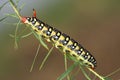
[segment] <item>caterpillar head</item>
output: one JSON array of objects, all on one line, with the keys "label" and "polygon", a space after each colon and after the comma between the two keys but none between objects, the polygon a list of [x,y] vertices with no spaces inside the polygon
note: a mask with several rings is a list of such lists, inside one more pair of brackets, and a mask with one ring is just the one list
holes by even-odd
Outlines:
[{"label": "caterpillar head", "polygon": [[24,23],[30,24],[29,23],[34,21],[36,18],[36,11],[37,10],[33,9],[33,17],[21,17],[21,21]]}]

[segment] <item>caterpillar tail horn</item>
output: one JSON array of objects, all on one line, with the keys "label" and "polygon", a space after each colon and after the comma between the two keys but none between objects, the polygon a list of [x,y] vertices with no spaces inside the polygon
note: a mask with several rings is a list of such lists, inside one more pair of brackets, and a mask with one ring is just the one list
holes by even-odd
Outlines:
[{"label": "caterpillar tail horn", "polygon": [[33,7],[33,17],[36,17],[36,11]]}]

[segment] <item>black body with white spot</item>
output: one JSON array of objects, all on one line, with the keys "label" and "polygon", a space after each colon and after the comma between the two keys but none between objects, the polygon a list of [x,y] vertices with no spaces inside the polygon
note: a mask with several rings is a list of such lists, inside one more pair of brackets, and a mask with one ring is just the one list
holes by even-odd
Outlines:
[{"label": "black body with white spot", "polygon": [[64,33],[63,33],[55,28],[52,27],[47,24],[46,24],[35,17],[28,17],[25,19],[28,19],[24,22],[26,23],[30,25],[31,25],[31,26],[35,32],[39,35],[43,36],[48,42],[52,42],[55,46],[56,48],[60,49],[65,53],[69,54],[75,57],[77,58],[75,59],[82,61],[86,66],[91,68],[95,68],[97,63],[96,62],[95,58],[90,54],[90,52],[85,49],[77,42],[73,39],[69,37],[69,36]]}]

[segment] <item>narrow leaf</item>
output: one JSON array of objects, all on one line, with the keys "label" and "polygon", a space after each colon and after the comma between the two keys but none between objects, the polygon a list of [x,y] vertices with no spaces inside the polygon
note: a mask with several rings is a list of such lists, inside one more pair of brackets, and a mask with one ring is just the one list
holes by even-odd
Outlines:
[{"label": "narrow leaf", "polygon": [[19,27],[20,21],[19,21],[16,26],[15,33],[14,37],[15,36],[14,38],[15,42],[14,48],[17,49],[18,49],[18,45],[17,41],[19,40],[19,36],[18,38],[17,33]]},{"label": "narrow leaf", "polygon": [[[68,55],[64,54],[64,59],[65,71],[69,70],[66,68],[68,68],[67,61],[67,56]],[[67,76],[67,80],[70,80],[70,76],[68,74]]]},{"label": "narrow leaf", "polygon": [[0,5],[0,11],[8,2],[9,1],[5,2],[1,7]]},{"label": "narrow leaf", "polygon": [[31,35],[32,34],[34,33],[31,32],[25,35],[21,36],[21,38],[25,38]]},{"label": "narrow leaf", "polygon": [[44,47],[48,50],[50,49],[48,47],[42,39],[42,37],[36,33],[32,30],[31,30],[35,36],[39,41],[43,47]]},{"label": "narrow leaf", "polygon": [[45,63],[52,51],[54,47],[54,45],[49,51],[42,62],[39,68],[39,70],[41,70]]},{"label": "narrow leaf", "polygon": [[118,68],[118,69],[111,73],[106,76],[107,77],[109,77],[115,74],[120,71],[120,68]]},{"label": "narrow leaf", "polygon": [[18,16],[15,14],[4,14],[7,16],[14,17],[12,18],[17,18],[18,20]]},{"label": "narrow leaf", "polygon": [[15,36],[13,34],[9,34],[10,37],[14,38]]},{"label": "narrow leaf", "polygon": [[19,13],[25,5],[26,4],[22,4],[19,8]]},{"label": "narrow leaf", "polygon": [[1,19],[0,18],[0,22],[7,18],[8,17],[5,17]]},{"label": "narrow leaf", "polygon": [[42,45],[48,50],[49,50],[48,46],[46,44],[43,40],[41,36],[39,36],[39,40]]},{"label": "narrow leaf", "polygon": [[36,54],[32,63],[30,70],[30,73],[33,69],[34,65],[36,59],[39,52],[40,47],[40,43],[39,46],[38,46]]},{"label": "narrow leaf", "polygon": [[12,1],[14,0],[9,0],[10,3],[15,12],[18,16],[21,20],[21,18],[20,13],[18,12],[16,4]]},{"label": "narrow leaf", "polygon": [[113,80],[107,77],[105,77],[104,80]]},{"label": "narrow leaf", "polygon": [[17,6],[20,0],[16,0],[16,4]]},{"label": "narrow leaf", "polygon": [[69,67],[67,71],[65,71],[60,77],[59,76],[57,80],[63,80],[74,68],[79,64],[76,62],[71,66]]},{"label": "narrow leaf", "polygon": [[80,68],[82,72],[86,78],[87,80],[91,80],[87,73],[86,73],[84,69],[80,64]]}]

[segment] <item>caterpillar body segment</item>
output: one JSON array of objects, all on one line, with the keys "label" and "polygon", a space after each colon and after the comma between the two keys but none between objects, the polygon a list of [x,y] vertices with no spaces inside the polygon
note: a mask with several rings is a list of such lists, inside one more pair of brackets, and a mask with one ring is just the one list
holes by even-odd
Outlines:
[{"label": "caterpillar body segment", "polygon": [[95,59],[90,53],[90,52],[85,49],[77,42],[73,39],[68,36],[67,34],[63,33],[57,29],[52,27],[38,19],[37,17],[36,19],[36,12],[34,9],[33,16],[34,17],[22,17],[21,20],[23,23],[30,25],[33,30],[39,35],[40,35],[49,42],[52,42],[55,46],[57,48],[63,51],[64,53],[69,54],[74,57],[78,60],[82,61],[86,66],[91,68],[93,69],[95,68],[97,63]]}]

